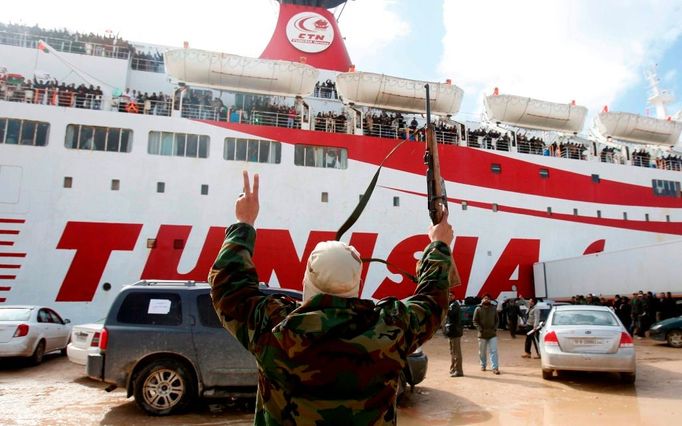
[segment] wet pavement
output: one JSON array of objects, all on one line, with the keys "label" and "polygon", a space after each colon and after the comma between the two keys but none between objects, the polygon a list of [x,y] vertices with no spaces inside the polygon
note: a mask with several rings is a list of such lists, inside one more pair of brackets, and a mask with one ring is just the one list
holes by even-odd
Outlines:
[{"label": "wet pavement", "polygon": [[[538,359],[523,359],[523,335],[513,341],[507,332],[498,332],[501,375],[495,376],[490,371],[482,372],[477,363],[475,332],[467,330],[462,342],[464,357],[464,377],[449,378],[449,356],[447,339],[438,335],[423,347],[429,358],[429,367],[426,379],[404,398],[399,409],[399,424],[408,426],[477,424],[504,425],[668,425],[679,424],[682,413],[682,350],[647,340],[636,340],[638,378],[634,386],[620,383],[616,374],[576,373],[563,375],[550,381],[542,380]],[[41,366],[32,367],[16,360],[0,359],[0,425],[52,424],[57,425],[169,425],[252,425],[253,404],[249,401],[207,401],[196,406],[191,412],[171,417],[151,417],[142,412],[120,389],[107,393],[103,384],[85,377],[84,367],[69,362],[65,356],[49,355]]]}]

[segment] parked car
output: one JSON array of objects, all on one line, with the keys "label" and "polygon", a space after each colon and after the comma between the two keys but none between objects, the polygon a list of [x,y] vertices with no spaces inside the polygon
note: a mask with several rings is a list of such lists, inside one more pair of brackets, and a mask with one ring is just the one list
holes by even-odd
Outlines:
[{"label": "parked car", "polygon": [[86,366],[87,360],[88,353],[99,354],[99,343],[104,323],[104,318],[94,323],[75,325],[72,328],[70,342],[67,346],[66,352],[69,360],[74,363]]},{"label": "parked car", "polygon": [[[255,397],[257,382],[257,368],[255,359],[232,335],[223,328],[211,302],[208,284],[188,281],[141,281],[133,285],[124,287],[112,304],[101,331],[98,353],[87,353],[86,373],[89,377],[111,384],[107,389],[125,387],[128,397],[133,396],[138,406],[151,415],[167,415],[186,408],[198,397]],[[424,379],[427,366],[427,356],[420,349],[408,357],[408,366],[402,371],[400,387],[404,390],[408,384],[413,386]],[[296,291],[262,287],[263,292],[301,300],[301,293]]]},{"label": "parked car", "polygon": [[667,341],[669,345],[675,348],[682,348],[682,315],[674,318],[670,318],[656,323],[649,328],[649,337],[655,340]]},{"label": "parked car", "polygon": [[603,306],[579,305],[563,305],[552,308],[539,336],[542,373],[544,379],[552,379],[554,371],[570,370],[575,371],[588,371],[619,372],[624,383],[634,383],[636,378],[635,350],[632,338],[611,309]]},{"label": "parked car", "polygon": [[37,365],[42,362],[44,354],[56,351],[61,351],[65,353],[71,331],[70,320],[61,318],[58,313],[48,307],[32,306],[6,305],[8,306],[0,306],[0,357],[22,357],[29,358],[32,363]]}]

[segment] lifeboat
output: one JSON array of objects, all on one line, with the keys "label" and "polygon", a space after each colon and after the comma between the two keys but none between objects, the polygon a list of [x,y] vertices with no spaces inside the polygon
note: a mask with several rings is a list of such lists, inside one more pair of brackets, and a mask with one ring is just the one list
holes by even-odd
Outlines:
[{"label": "lifeboat", "polygon": [[682,123],[677,121],[660,119],[626,112],[601,112],[597,117],[595,121],[597,130],[603,135],[618,140],[628,142],[651,145],[672,146],[678,142],[682,129]]},{"label": "lifeboat", "polygon": [[336,89],[346,103],[353,103],[359,105],[395,111],[414,113],[424,113],[426,102],[424,85],[428,83],[430,90],[431,112],[437,115],[453,115],[458,112],[462,102],[463,90],[455,85],[448,83],[438,83],[405,79],[379,74],[364,72],[350,72],[339,74],[336,79]]},{"label": "lifeboat", "polygon": [[556,103],[525,97],[510,95],[490,95],[483,100],[488,117],[491,121],[505,123],[519,127],[553,131],[577,133],[581,131],[588,111],[586,107],[572,104]]},{"label": "lifeboat", "polygon": [[299,96],[308,96],[313,92],[315,85],[318,80],[319,71],[313,67],[305,64],[278,60],[258,59],[218,52],[213,52],[190,48],[169,50],[164,55],[166,69],[169,75],[191,86],[200,86],[214,89],[292,97]]}]

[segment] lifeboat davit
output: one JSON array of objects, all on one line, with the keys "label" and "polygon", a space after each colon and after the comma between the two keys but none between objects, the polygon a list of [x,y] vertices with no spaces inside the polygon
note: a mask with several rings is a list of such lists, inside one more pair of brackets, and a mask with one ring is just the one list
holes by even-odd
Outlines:
[{"label": "lifeboat davit", "polygon": [[531,98],[512,95],[490,95],[483,100],[488,117],[491,121],[505,123],[519,127],[555,131],[576,133],[582,130],[588,110],[583,106],[561,103],[555,103]]},{"label": "lifeboat davit", "polygon": [[673,146],[678,142],[682,129],[682,123],[678,121],[661,119],[624,112],[601,112],[596,118],[595,123],[598,130],[602,135],[621,141],[643,144],[667,146]]},{"label": "lifeboat davit", "polygon": [[362,72],[350,72],[339,74],[336,79],[336,87],[338,92],[342,97],[345,103],[352,103],[359,105],[395,111],[411,113],[424,113],[426,104],[425,91],[424,85],[428,83],[430,91],[431,111],[437,115],[453,115],[458,112],[462,102],[463,90],[455,85],[448,83],[439,83],[404,79],[381,74]]},{"label": "lifeboat davit", "polygon": [[187,48],[170,50],[165,53],[165,65],[168,74],[186,84],[223,90],[293,97],[298,96],[309,96],[313,91],[318,78],[319,72],[316,68],[305,64],[279,60],[259,59],[224,53]]}]

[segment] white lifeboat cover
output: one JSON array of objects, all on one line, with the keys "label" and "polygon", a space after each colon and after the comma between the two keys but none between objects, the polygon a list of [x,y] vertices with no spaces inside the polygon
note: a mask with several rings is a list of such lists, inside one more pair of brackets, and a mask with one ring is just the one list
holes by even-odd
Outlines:
[{"label": "white lifeboat cover", "polygon": [[682,122],[671,120],[667,120],[644,116],[636,114],[624,112],[601,112],[597,117],[595,121],[598,130],[602,135],[611,137],[618,140],[636,143],[657,145],[672,146],[678,142],[682,129]]},{"label": "white lifeboat cover", "polygon": [[165,65],[168,74],[177,79],[190,85],[200,86],[225,90],[282,96],[308,96],[313,92],[315,84],[318,80],[319,71],[314,67],[304,64],[287,61],[258,59],[218,52],[213,52],[196,49],[176,49],[165,52]]},{"label": "white lifeboat cover", "polygon": [[512,95],[491,95],[484,98],[485,107],[489,120],[505,123],[520,127],[577,133],[583,129],[586,116],[588,111],[586,107],[576,105],[550,102],[531,98]]},{"label": "white lifeboat cover", "polygon": [[336,79],[336,87],[338,92],[343,98],[344,102],[360,105],[396,111],[416,113],[425,113],[426,106],[425,84],[429,83],[431,107],[432,114],[440,115],[453,115],[458,112],[462,102],[463,90],[455,85],[447,83],[437,83],[404,79],[380,74],[364,72],[350,72],[339,74]]}]

